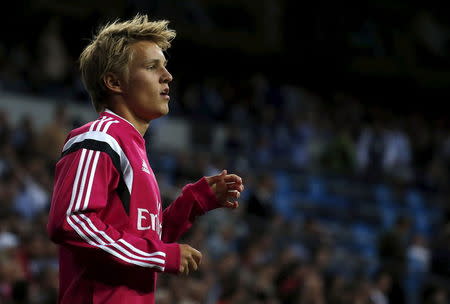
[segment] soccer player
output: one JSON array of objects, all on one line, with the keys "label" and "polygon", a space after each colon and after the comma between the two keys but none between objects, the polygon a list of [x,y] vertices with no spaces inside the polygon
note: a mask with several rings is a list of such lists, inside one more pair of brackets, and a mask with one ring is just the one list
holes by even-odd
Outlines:
[{"label": "soccer player", "polygon": [[147,16],[138,15],[130,20],[108,24],[101,28],[80,56],[80,67],[84,84],[99,115],[98,119],[70,132],[63,148],[61,158],[56,166],[54,187],[47,229],[51,239],[59,245],[60,280],[59,303],[82,304],[153,303],[157,276],[157,272],[188,273],[198,269],[202,256],[200,252],[186,244],[177,244],[179,237],[190,228],[196,217],[218,207],[237,208],[240,193],[244,188],[240,177],[224,170],[218,175],[206,177],[184,187],[181,195],[163,211],[159,188],[146,154],[143,136],[152,120],[167,114],[169,110],[169,84],[173,79],[166,67],[167,61],[163,52],[168,48],[176,33],[168,27],[168,21],[149,21]]}]

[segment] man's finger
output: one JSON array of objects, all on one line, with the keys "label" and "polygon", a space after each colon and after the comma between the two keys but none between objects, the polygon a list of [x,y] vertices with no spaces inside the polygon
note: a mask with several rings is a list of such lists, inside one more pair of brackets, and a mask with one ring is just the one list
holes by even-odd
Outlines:
[{"label": "man's finger", "polygon": [[186,275],[190,274],[189,273],[189,258],[186,258],[185,262],[184,273]]},{"label": "man's finger", "polygon": [[190,269],[197,270],[198,268],[197,262],[195,260],[192,256],[188,258],[189,266]]},{"label": "man's finger", "polygon": [[210,186],[222,180],[227,174],[227,170],[222,170],[222,172],[216,175],[207,177],[206,178]]},{"label": "man's finger", "polygon": [[197,264],[200,264],[202,259],[202,253],[199,251],[193,248],[192,256],[194,260],[195,260]]},{"label": "man's finger", "polygon": [[242,184],[242,178],[235,174],[226,174],[224,178],[225,182],[229,183],[233,182],[235,183]]},{"label": "man's finger", "polygon": [[227,194],[228,199],[229,198],[233,198],[238,199],[240,196],[240,192],[236,190],[229,190]]},{"label": "man's finger", "polygon": [[235,183],[227,183],[227,186],[228,190],[235,190],[241,192],[244,190],[244,185]]},{"label": "man's finger", "polygon": [[180,266],[180,273],[185,274],[186,274],[186,273],[188,266],[188,261],[184,260],[183,260]]},{"label": "man's finger", "polygon": [[239,207],[239,203],[237,201],[231,202],[232,201],[227,201],[225,204],[225,206],[226,208],[235,209]]}]

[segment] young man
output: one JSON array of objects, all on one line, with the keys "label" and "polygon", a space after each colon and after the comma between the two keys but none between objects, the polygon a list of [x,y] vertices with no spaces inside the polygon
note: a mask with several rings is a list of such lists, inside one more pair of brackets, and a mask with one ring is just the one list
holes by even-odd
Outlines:
[{"label": "young man", "polygon": [[173,79],[166,67],[167,62],[163,53],[170,46],[170,42],[175,36],[175,32],[167,27],[168,21],[149,22],[147,16],[137,16],[125,22],[115,22],[103,27],[81,54],[80,63],[83,80],[96,109],[100,114],[98,119],[70,132],[62,151],[62,156],[56,167],[55,181],[48,226],[48,231],[52,240],[60,245],[60,286],[59,303],[134,303],[154,303],[157,272],[187,273],[198,268],[202,256],[200,252],[188,245],[176,243],[177,239],[191,226],[196,216],[218,207],[238,208],[237,200],[243,188],[242,180],[239,176],[222,171],[219,175],[201,178],[198,182],[184,186],[181,196],[163,211],[157,182],[146,155],[143,136],[151,120],[167,114],[169,110],[169,84]]}]

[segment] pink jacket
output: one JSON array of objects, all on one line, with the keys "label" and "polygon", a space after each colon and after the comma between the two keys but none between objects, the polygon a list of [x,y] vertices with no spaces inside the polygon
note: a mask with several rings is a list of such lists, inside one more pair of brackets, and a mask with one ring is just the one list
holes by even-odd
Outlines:
[{"label": "pink jacket", "polygon": [[147,158],[143,137],[130,123],[107,109],[98,119],[70,132],[63,149],[61,158],[56,166],[54,188],[47,227],[50,238],[59,245],[60,282],[59,303],[84,304],[116,303],[149,304],[154,303],[154,295],[157,277],[157,272],[177,273],[180,265],[180,249],[176,241],[192,224],[196,216],[218,207],[218,202],[204,178],[193,184],[188,184],[183,188],[181,196],[163,211],[157,182]]}]

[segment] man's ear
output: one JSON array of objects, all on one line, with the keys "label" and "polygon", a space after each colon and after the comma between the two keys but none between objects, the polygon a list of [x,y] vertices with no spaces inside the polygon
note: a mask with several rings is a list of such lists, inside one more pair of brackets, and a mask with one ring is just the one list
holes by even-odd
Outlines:
[{"label": "man's ear", "polygon": [[122,93],[122,82],[116,74],[109,72],[103,77],[104,84],[106,87],[114,93]]}]

